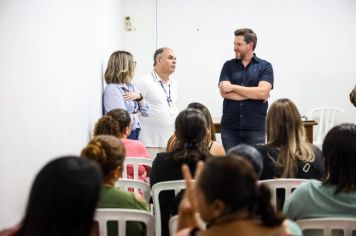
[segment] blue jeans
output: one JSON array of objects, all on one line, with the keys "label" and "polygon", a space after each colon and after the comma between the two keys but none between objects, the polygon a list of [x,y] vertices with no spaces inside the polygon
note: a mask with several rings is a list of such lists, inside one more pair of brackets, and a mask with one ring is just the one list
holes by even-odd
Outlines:
[{"label": "blue jeans", "polygon": [[221,133],[221,137],[223,145],[223,147],[227,153],[229,149],[242,143],[252,145],[260,144],[264,144],[265,142],[265,132],[263,131],[252,131],[244,130],[224,129],[222,127]]},{"label": "blue jeans", "polygon": [[130,134],[127,138],[130,139],[134,140],[138,140],[139,135],[140,131],[140,128],[136,128],[135,130],[132,130]]}]

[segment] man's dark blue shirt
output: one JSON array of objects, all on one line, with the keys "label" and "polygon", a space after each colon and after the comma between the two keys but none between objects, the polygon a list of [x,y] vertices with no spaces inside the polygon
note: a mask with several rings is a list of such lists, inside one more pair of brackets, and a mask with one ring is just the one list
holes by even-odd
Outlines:
[{"label": "man's dark blue shirt", "polygon": [[[263,131],[265,126],[265,120],[268,106],[268,102],[261,100],[248,99],[239,101],[227,99],[224,99],[223,106],[223,114],[221,124],[222,129],[235,129],[242,130]],[[268,82],[273,86],[273,70],[272,65],[268,62],[259,58],[258,59],[255,54],[251,61],[246,68],[243,66],[241,59],[233,59],[226,62],[222,69],[219,81],[229,81],[233,84],[249,87],[257,87],[260,81],[264,81]]]}]

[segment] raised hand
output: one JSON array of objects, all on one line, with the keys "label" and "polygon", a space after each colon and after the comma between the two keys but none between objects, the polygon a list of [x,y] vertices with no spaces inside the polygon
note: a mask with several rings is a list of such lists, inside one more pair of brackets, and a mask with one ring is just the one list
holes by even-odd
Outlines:
[{"label": "raised hand", "polygon": [[[185,181],[186,187],[186,189],[182,200],[179,207],[179,212],[178,225],[177,230],[178,230],[189,227],[190,228],[198,227],[199,225],[197,217],[196,218],[197,209],[195,189],[195,183],[192,178],[190,171],[187,165],[184,164],[182,167],[182,173]],[[198,161],[197,165],[194,178],[197,180],[202,170],[204,165],[202,161]]]}]

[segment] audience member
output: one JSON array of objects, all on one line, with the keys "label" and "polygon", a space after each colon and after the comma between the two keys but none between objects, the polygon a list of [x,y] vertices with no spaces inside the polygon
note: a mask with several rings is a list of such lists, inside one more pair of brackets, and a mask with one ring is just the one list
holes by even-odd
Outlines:
[{"label": "audience member", "polygon": [[139,119],[140,116],[149,116],[149,107],[142,95],[132,83],[135,71],[135,62],[131,53],[124,51],[115,51],[110,57],[105,73],[105,80],[107,84],[104,91],[103,102],[104,110],[105,114],[116,108],[121,108],[126,110],[129,112],[132,122],[132,129],[128,139],[138,139],[141,127]]},{"label": "audience member", "polygon": [[[151,186],[157,183],[166,181],[179,180],[183,179],[181,169],[182,164],[187,164],[192,171],[195,170],[197,162],[200,160],[204,161],[209,155],[209,151],[205,142],[207,134],[207,123],[205,117],[199,110],[189,108],[179,113],[175,122],[175,134],[177,138],[177,144],[171,152],[158,153],[151,170],[150,182]],[[162,229],[162,235],[169,235],[168,226],[168,221],[170,217],[170,213],[174,207],[174,193],[168,192],[164,192],[160,194],[161,221]]]},{"label": "audience member", "polygon": [[260,177],[262,173],[263,165],[263,159],[261,155],[257,150],[255,147],[245,144],[240,144],[236,146],[231,148],[228,152],[229,155],[234,156],[236,155],[246,159],[250,161],[254,168],[258,177]]},{"label": "audience member", "polygon": [[336,217],[347,217],[356,218],[356,174],[355,170],[356,164],[356,124],[341,124],[331,129],[327,134],[323,141],[322,150],[325,160],[325,166],[326,170],[322,181],[315,180],[311,180],[299,186],[286,201],[284,207],[284,212],[288,218],[295,220],[309,218]]},{"label": "audience member", "polygon": [[263,169],[260,179],[287,178],[319,179],[322,177],[324,170],[321,153],[320,149],[314,146],[307,141],[300,114],[297,108],[293,102],[285,97],[277,100],[271,105],[266,117],[266,129],[267,141],[266,145],[256,146],[262,155],[264,160]]},{"label": "audience member", "polygon": [[155,157],[157,153],[166,151],[166,147],[167,141],[174,130],[174,122],[178,112],[177,106],[178,92],[178,85],[177,81],[170,77],[172,73],[174,73],[176,66],[176,57],[174,51],[169,48],[164,47],[156,50],[153,57],[154,61],[153,65],[154,67],[150,73],[137,80],[137,87],[141,90],[143,97],[150,103],[151,108],[149,117],[142,117],[142,126],[143,128],[139,139],[146,145],[151,156]]},{"label": "audience member", "polygon": [[[128,139],[127,138],[130,133],[131,128],[130,121],[130,117],[127,111],[123,109],[113,109],[104,116],[98,120],[95,126],[94,135],[113,135],[119,138],[121,142],[125,148],[127,157],[144,157],[149,158],[149,155],[144,144],[141,141]],[[138,172],[139,180],[143,181],[148,183],[148,166],[147,168],[143,165],[139,165]],[[127,171],[127,177],[132,180],[134,176],[133,171],[133,166],[128,164]]]},{"label": "audience member", "polygon": [[59,236],[89,236],[94,234],[93,221],[95,211],[98,201],[102,179],[102,175],[100,170],[96,163],[73,156],[66,156],[51,161],[44,166],[36,176],[32,186],[24,217],[19,226],[12,229],[0,232],[1,236]]},{"label": "audience member", "polygon": [[[111,135],[100,135],[94,137],[82,151],[81,156],[87,159],[96,161],[102,169],[104,179],[101,190],[98,208],[124,208],[142,210],[148,210],[147,206],[142,197],[129,192],[123,191],[117,188],[116,185],[117,180],[121,177],[123,165],[125,157],[125,149],[119,139]],[[144,226],[140,223],[134,222],[127,222],[127,235],[136,236],[145,234]],[[117,235],[117,224],[114,222],[109,222],[109,235]]]},{"label": "audience member", "polygon": [[[227,158],[217,158],[208,160],[205,164],[203,170],[201,170],[203,165],[199,163],[196,173],[197,182],[192,183],[190,172],[186,165],[182,169],[186,184],[186,191],[180,205],[178,223],[178,232],[176,235],[183,236],[181,235],[231,236],[234,231],[236,235],[261,236],[271,236],[302,235],[299,228],[296,224],[285,219],[283,215],[274,211],[273,207],[270,202],[271,194],[269,188],[263,184],[258,184],[256,175],[250,162],[243,158],[237,156],[235,157],[228,156]],[[202,220],[207,223],[207,229],[203,231],[198,224],[199,221],[196,213],[199,213]]]},{"label": "audience member", "polygon": [[[194,102],[195,103],[190,103],[187,108],[194,108],[200,110],[204,115],[206,119],[208,128],[208,132],[205,141],[211,155],[216,156],[225,155],[225,151],[223,147],[220,143],[216,142],[215,128],[214,127],[213,121],[211,115],[209,111],[203,104]],[[167,146],[167,152],[169,152],[173,150],[175,145],[177,145],[177,140],[175,134],[173,134],[168,141]]]}]

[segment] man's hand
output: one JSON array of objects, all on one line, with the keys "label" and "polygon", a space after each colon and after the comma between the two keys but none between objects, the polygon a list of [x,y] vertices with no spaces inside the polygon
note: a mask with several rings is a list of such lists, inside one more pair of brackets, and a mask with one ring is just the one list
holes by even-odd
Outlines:
[{"label": "man's hand", "polygon": [[233,87],[230,81],[221,81],[220,84],[220,88],[223,93],[228,93],[233,91]]}]

